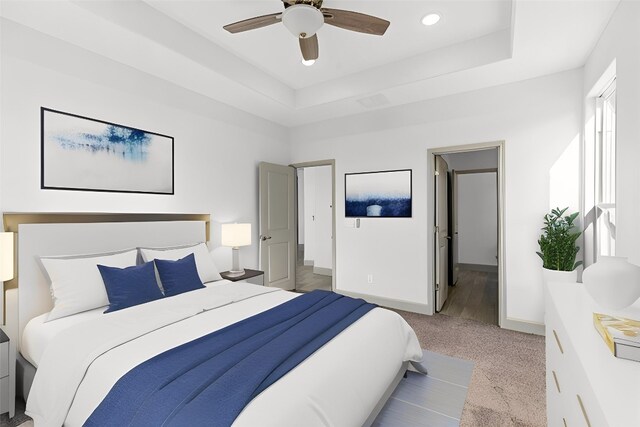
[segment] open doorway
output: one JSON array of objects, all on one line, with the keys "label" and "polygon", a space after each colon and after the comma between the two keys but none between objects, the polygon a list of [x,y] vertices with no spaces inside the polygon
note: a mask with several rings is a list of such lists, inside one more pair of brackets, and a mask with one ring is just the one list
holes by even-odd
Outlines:
[{"label": "open doorway", "polygon": [[333,165],[310,166],[296,167],[297,190],[297,247],[296,280],[295,291],[300,292],[308,292],[318,289],[331,291],[334,271],[333,218]]},{"label": "open doorway", "polygon": [[435,311],[446,315],[460,317],[496,325],[500,325],[501,271],[500,231],[501,227],[500,172],[501,145],[454,149],[449,152],[445,149],[433,152],[434,184],[433,202],[431,208],[434,222],[433,257]]},{"label": "open doorway", "polygon": [[335,255],[336,251],[335,232],[335,160],[321,160],[285,166],[264,162],[259,163],[259,248],[260,270],[264,271],[264,285],[289,290],[308,292],[315,289],[335,290]]}]

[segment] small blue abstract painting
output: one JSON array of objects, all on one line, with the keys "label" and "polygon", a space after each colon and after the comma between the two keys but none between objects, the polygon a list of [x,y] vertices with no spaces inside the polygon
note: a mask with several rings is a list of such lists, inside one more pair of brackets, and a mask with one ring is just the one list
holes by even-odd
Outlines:
[{"label": "small blue abstract painting", "polygon": [[56,189],[167,194],[174,194],[173,147],[174,141],[172,137],[125,126],[41,107],[41,115],[42,173],[40,186],[44,189]]},{"label": "small blue abstract painting", "polygon": [[412,217],[412,170],[400,170],[345,174],[345,217]]}]

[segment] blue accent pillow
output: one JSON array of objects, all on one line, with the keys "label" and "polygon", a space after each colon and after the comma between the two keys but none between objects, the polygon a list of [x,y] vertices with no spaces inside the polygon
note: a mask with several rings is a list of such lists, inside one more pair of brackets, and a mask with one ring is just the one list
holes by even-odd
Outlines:
[{"label": "blue accent pillow", "polygon": [[103,279],[109,300],[109,306],[105,313],[111,312],[152,301],[159,299],[164,297],[157,283],[155,273],[153,262],[149,262],[142,265],[123,268],[112,267],[101,265],[97,266]]},{"label": "blue accent pillow", "polygon": [[164,291],[165,296],[174,296],[186,292],[198,289],[205,287],[200,278],[196,266],[194,253],[176,261],[156,259],[154,260]]}]

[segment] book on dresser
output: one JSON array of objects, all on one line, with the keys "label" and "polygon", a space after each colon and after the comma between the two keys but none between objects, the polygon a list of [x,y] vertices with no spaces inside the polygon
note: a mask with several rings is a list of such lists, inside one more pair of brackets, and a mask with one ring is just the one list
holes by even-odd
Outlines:
[{"label": "book on dresser", "polygon": [[640,361],[640,321],[598,313],[594,313],[593,316],[594,325],[613,355],[619,358],[636,361]]}]

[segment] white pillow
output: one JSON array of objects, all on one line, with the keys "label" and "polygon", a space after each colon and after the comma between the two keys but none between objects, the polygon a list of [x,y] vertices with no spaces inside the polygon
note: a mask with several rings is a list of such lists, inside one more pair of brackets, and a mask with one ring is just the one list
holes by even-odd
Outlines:
[{"label": "white pillow", "polygon": [[200,244],[186,246],[167,248],[139,248],[142,257],[145,263],[157,259],[174,261],[185,257],[193,253],[197,270],[200,278],[203,283],[211,282],[222,279],[210,253],[205,243],[198,243]]},{"label": "white pillow", "polygon": [[136,265],[137,255],[137,250],[133,249],[128,251],[105,254],[85,255],[58,257],[39,257],[49,277],[51,291],[54,307],[49,314],[46,321],[53,320],[100,307],[107,306],[109,302],[104,283],[98,268],[98,264],[115,267],[123,268]]}]

